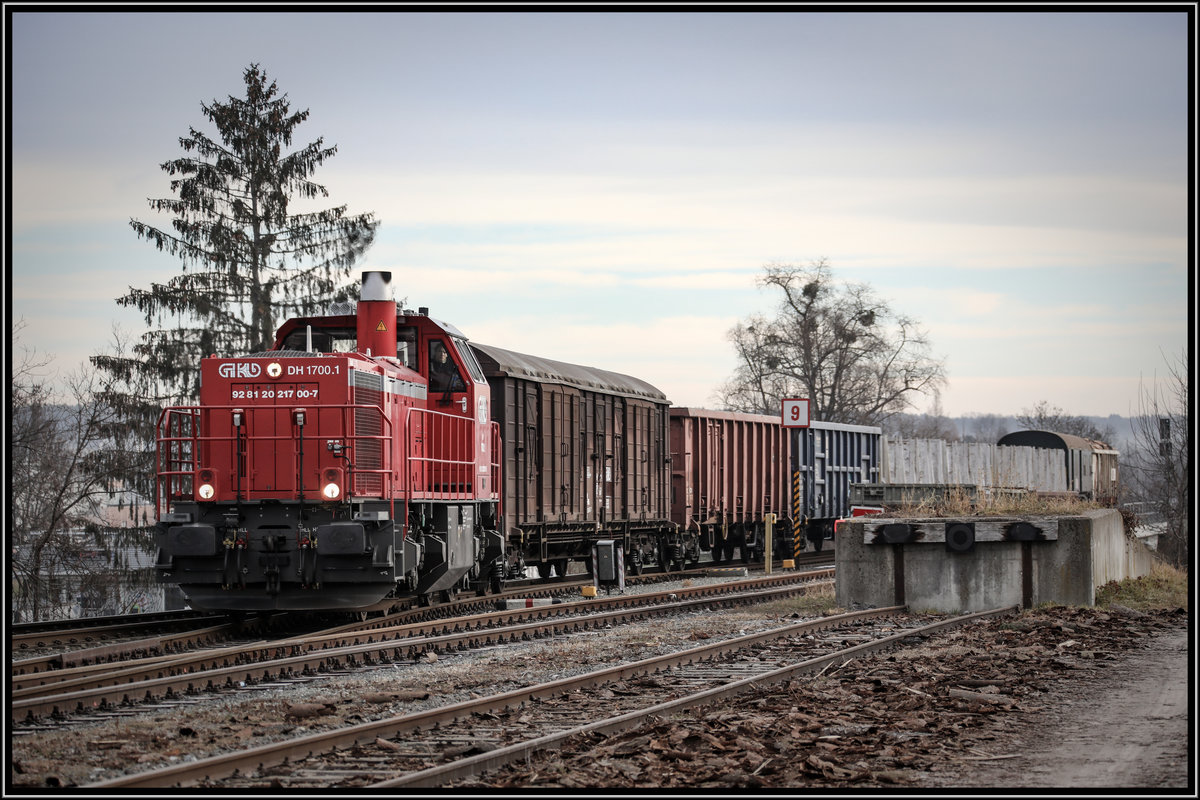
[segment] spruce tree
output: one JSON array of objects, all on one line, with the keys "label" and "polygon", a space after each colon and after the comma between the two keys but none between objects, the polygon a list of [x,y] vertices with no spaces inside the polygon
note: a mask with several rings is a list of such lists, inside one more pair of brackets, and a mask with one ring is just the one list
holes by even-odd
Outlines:
[{"label": "spruce tree", "polygon": [[200,358],[209,354],[235,355],[263,351],[271,346],[277,325],[290,316],[309,315],[333,301],[346,300],[350,268],[372,243],[377,225],[372,213],[349,215],[344,205],[320,211],[291,212],[291,204],[329,196],[325,187],[310,180],[316,169],[336,153],[336,146],[326,146],[322,138],[289,152],[295,132],[310,111],[292,111],[288,98],[256,63],[244,70],[245,96],[201,105],[204,116],[217,128],[217,139],[193,127],[179,142],[186,155],[160,165],[170,177],[171,198],[148,200],[151,210],[172,215],[170,225],[160,228],[133,218],[129,222],[138,237],[181,261],[181,272],[147,289],[132,288],[115,302],[141,310],[149,330],[132,344],[118,342],[115,352],[94,356],[92,362],[124,385],[106,398],[121,412],[122,424],[112,431],[113,459],[126,461],[120,471],[146,495],[152,484],[154,428],[161,406],[194,402],[198,399]]}]

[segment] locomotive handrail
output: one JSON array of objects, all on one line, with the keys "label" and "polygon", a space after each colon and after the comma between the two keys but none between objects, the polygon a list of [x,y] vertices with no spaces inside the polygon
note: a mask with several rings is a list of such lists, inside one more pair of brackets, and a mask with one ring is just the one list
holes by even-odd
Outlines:
[{"label": "locomotive handrail", "polygon": [[[405,417],[403,435],[407,443],[399,452],[403,462],[398,469],[394,468],[393,423],[380,407],[368,404],[309,404],[305,407],[314,420],[319,412],[337,409],[342,417],[338,435],[356,445],[370,441],[379,441],[379,468],[355,466],[351,491],[360,486],[360,477],[373,474],[380,478],[382,497],[393,498],[396,484],[409,496],[431,499],[468,499],[477,495],[473,419],[420,408],[409,408]],[[222,411],[230,413],[239,408],[247,415],[247,427],[253,427],[251,417],[289,410],[286,406],[219,405],[172,406],[162,409],[156,428],[156,519],[173,500],[194,499],[196,474],[203,444],[237,441],[237,429],[218,435],[201,430],[202,411]],[[499,426],[493,421],[479,427],[486,429],[491,449],[487,466],[489,499],[499,500],[502,455]],[[345,433],[351,429],[352,413],[371,410],[381,422],[381,434]],[[254,442],[298,441],[294,435],[252,433]],[[439,442],[438,452],[418,455],[415,445]],[[246,452],[247,473],[252,472],[251,453]],[[414,416],[420,417],[421,426],[413,426]],[[317,438],[330,438],[326,433]]]},{"label": "locomotive handrail", "polygon": [[[486,473],[476,473],[478,458],[475,442],[475,421],[469,417],[413,407],[408,409],[405,419],[406,440],[405,463],[402,472],[402,485],[411,497],[425,499],[499,499],[499,425],[493,421],[478,426],[488,432],[491,451]],[[489,487],[486,493],[480,492],[477,481],[480,474],[487,474]],[[424,455],[417,455],[417,445],[424,445]],[[430,449],[436,445],[436,453]]]},{"label": "locomotive handrail", "polygon": [[[201,444],[237,441],[237,429],[226,435],[200,435],[201,411],[233,411],[240,408],[247,416],[247,421],[255,415],[292,410],[289,406],[263,406],[224,404],[199,406],[173,406],[162,409],[156,428],[156,518],[161,519],[163,507],[173,500],[194,498],[195,477]],[[303,407],[312,415],[324,410],[339,410],[342,416],[339,436],[357,445],[360,441],[380,441],[380,464],[379,468],[354,467],[351,492],[363,475],[379,475],[381,497],[390,498],[393,493],[392,449],[387,446],[392,439],[392,422],[380,407],[368,404],[307,404]],[[360,411],[374,411],[381,421],[381,434],[345,433],[352,429],[348,415]],[[278,434],[253,434],[253,440],[258,442],[279,441],[299,441],[295,436]],[[247,474],[251,473],[250,454],[246,452]],[[168,434],[163,436],[164,423]]]}]

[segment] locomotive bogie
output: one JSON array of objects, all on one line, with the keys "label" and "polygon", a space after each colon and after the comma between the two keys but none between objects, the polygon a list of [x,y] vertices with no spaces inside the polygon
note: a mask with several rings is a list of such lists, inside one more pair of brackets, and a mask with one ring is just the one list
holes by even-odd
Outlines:
[{"label": "locomotive bogie", "polygon": [[397,578],[420,553],[397,542],[396,531],[387,511],[364,504],[352,518],[345,515],[346,509],[300,505],[294,502],[194,503],[182,502],[160,521],[157,532],[158,556],[156,564],[160,580],[178,584],[193,606],[205,610],[267,610],[365,608],[377,606],[394,592]]}]

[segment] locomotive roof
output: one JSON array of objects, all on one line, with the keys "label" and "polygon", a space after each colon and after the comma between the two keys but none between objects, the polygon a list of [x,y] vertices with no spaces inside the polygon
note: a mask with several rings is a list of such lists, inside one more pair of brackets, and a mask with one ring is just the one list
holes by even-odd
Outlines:
[{"label": "locomotive roof", "polygon": [[557,383],[588,390],[599,391],[632,397],[645,398],[664,403],[668,402],[665,394],[651,384],[630,376],[605,370],[562,362],[510,351],[470,341],[470,346],[476,351],[486,376],[499,375],[522,378],[541,383]]}]

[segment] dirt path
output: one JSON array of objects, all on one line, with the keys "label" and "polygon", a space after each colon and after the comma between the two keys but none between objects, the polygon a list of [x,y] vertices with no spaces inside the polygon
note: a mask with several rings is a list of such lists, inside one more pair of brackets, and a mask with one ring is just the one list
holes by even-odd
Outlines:
[{"label": "dirt path", "polygon": [[1192,682],[1188,667],[1188,631],[1174,630],[1148,635],[1142,647],[1126,652],[1119,662],[1110,665],[1103,674],[1058,693],[1054,707],[1026,719],[1012,731],[1005,754],[1019,754],[1018,758],[964,765],[953,774],[943,772],[932,785],[971,788],[989,787],[1018,788],[1186,788],[1188,784],[1188,745],[1191,728],[1187,696]]}]

